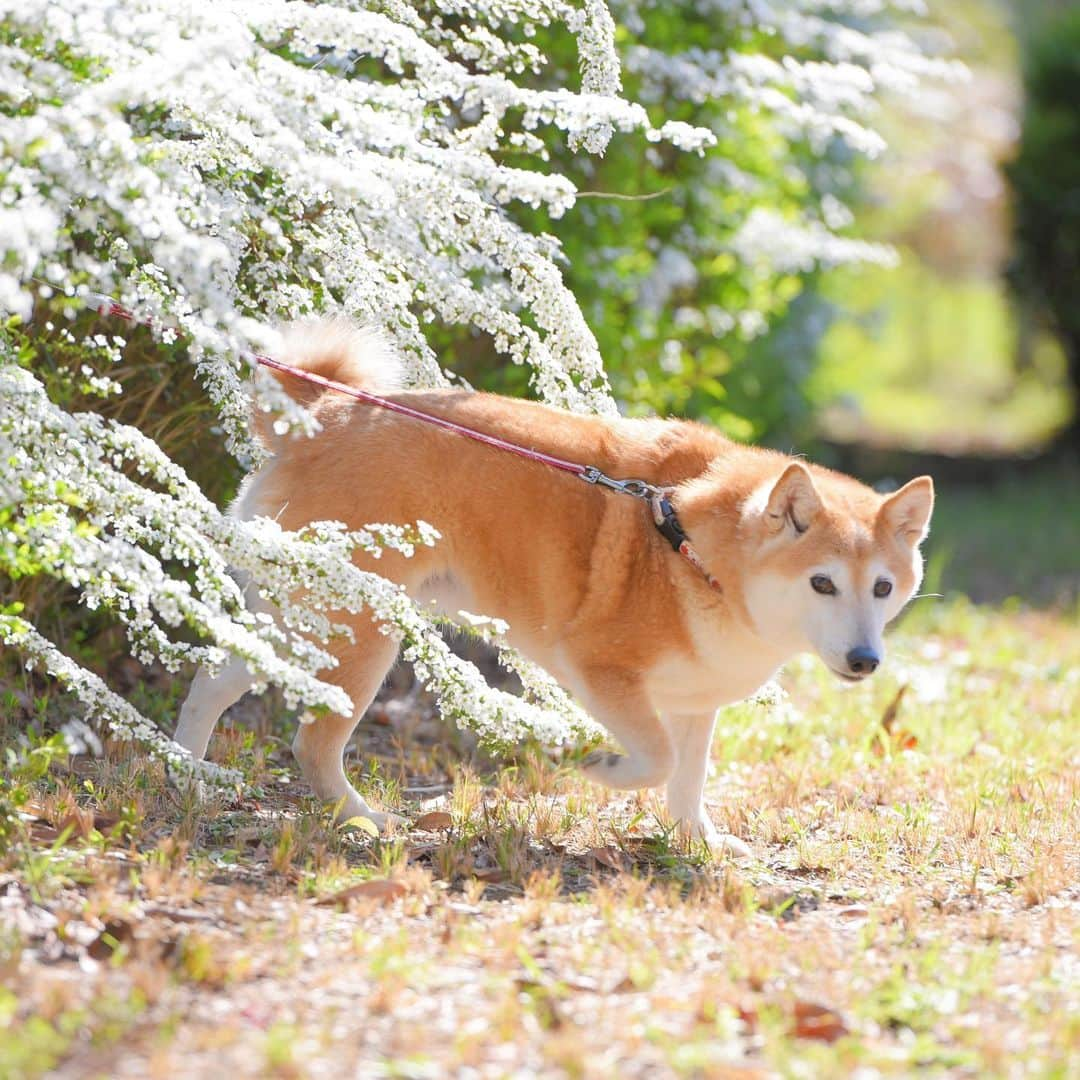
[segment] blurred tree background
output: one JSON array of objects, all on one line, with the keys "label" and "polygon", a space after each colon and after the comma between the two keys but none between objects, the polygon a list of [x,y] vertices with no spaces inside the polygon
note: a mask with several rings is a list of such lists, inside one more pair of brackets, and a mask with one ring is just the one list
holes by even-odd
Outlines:
[{"label": "blurred tree background", "polygon": [[[1075,394],[1067,375],[1065,322],[1054,314],[1054,295],[1060,308],[1067,255],[1051,256],[1054,234],[1066,249],[1065,206],[1077,206],[1077,37],[1051,50],[1044,43],[1059,39],[1063,19],[1075,28],[1077,15],[1056,2],[1008,3],[1003,0],[959,0],[931,6],[936,22],[955,43],[955,54],[970,67],[969,81],[890,106],[883,127],[890,144],[886,167],[865,172],[866,194],[858,221],[867,234],[893,242],[901,253],[900,267],[888,273],[862,270],[831,276],[822,289],[844,312],[824,337],[808,393],[820,411],[822,431],[835,438],[959,454],[1031,454],[1051,444],[1076,417]],[[1073,82],[1048,70],[1071,51]],[[1046,287],[1039,274],[1052,259],[1058,284]],[[1006,174],[1013,159],[1019,198],[1014,202]],[[1072,226],[1073,289],[1075,295],[1076,227]]]},{"label": "blurred tree background", "polygon": [[[815,428],[814,403],[808,394],[821,339],[836,311],[822,287],[822,275],[839,265],[892,265],[893,255],[884,244],[864,241],[865,230],[847,208],[862,192],[862,173],[879,144],[874,98],[892,83],[914,89],[913,71],[925,66],[925,86],[936,86],[942,70],[887,37],[898,28],[911,33],[931,58],[949,52],[943,38],[925,33],[930,20],[909,17],[903,4],[842,5],[822,19],[814,5],[776,4],[764,13],[741,3],[705,4],[687,1],[667,3],[613,3],[625,93],[649,108],[654,124],[665,118],[707,127],[717,135],[717,146],[702,157],[672,150],[637,135],[618,135],[602,158],[585,155],[556,134],[543,147],[552,165],[572,178],[582,194],[574,208],[561,218],[510,209],[534,229],[556,235],[566,255],[565,274],[597,336],[619,405],[629,414],[702,418],[741,440],[805,442]],[[485,389],[524,394],[529,372],[494,364],[487,342],[458,335],[444,340],[451,367]],[[547,37],[541,47],[554,61],[542,79],[551,88],[573,84],[575,60],[569,40]]]},{"label": "blurred tree background", "polygon": [[[1024,64],[1025,104],[1019,150],[1009,172],[1015,203],[1014,237],[1015,252],[1010,276],[1017,294],[1025,304],[1024,319],[1045,322],[1057,336],[1064,351],[1074,406],[1066,437],[1074,450],[1080,450],[1080,327],[1080,9],[1073,4],[1053,4],[1027,33]],[[1028,355],[1022,354],[1019,361],[1028,362]]]},{"label": "blurred tree background", "polygon": [[[879,159],[867,162],[834,136],[825,154],[803,128],[796,137],[740,95],[701,104],[674,69],[657,74],[632,47],[623,77],[629,93],[669,115],[719,130],[721,152],[704,161],[622,136],[601,161],[577,156],[563,144],[547,150],[590,195],[563,218],[532,223],[558,236],[568,255],[567,275],[599,339],[617,396],[626,412],[700,417],[738,438],[830,455],[830,447],[869,446],[957,457],[1025,458],[1040,454],[1077,430],[1078,283],[1080,18],[1074,4],[1056,0],[929,0],[926,19],[898,22],[930,55],[954,57],[968,68],[967,78],[925,81],[917,93],[891,92],[872,121],[889,146]],[[773,35],[748,33],[729,5],[723,12],[675,4],[639,7],[619,32],[671,53],[726,49],[811,64],[823,51],[819,40],[798,47]],[[478,385],[508,393],[525,393],[528,372],[503,368],[493,373],[486,345],[456,337],[444,342],[454,366]],[[812,228],[813,217],[852,240],[826,245]]]}]

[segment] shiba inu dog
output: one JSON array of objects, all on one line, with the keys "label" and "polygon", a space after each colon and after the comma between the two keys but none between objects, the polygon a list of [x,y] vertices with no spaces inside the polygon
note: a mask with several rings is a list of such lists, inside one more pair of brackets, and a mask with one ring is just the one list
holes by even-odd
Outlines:
[{"label": "shiba inu dog", "polygon": [[[619,742],[624,752],[594,754],[584,766],[591,779],[615,789],[666,787],[668,812],[684,833],[742,853],[744,843],[716,833],[702,800],[717,708],[749,696],[795,654],[813,651],[839,678],[853,682],[868,678],[884,659],[883,628],[915,593],[923,574],[919,545],[926,535],[934,501],[932,480],[924,475],[884,497],[850,477],[775,452],[736,444],[698,422],[577,416],[541,404],[460,390],[399,391],[399,365],[376,337],[345,322],[295,326],[286,337],[282,361],[514,443],[598,468],[609,477],[638,478],[669,491],[664,532],[641,500],[591,486],[560,471],[280,373],[282,387],[316,415],[322,430],[313,438],[276,436],[266,415],[255,416],[258,433],[274,456],[246,480],[233,512],[244,518],[267,515],[291,530],[314,520],[339,519],[355,530],[370,522],[430,522],[443,539],[409,559],[388,551],[378,562],[359,554],[357,564],[396,580],[418,599],[436,599],[450,614],[464,608],[508,621],[510,642],[554,675]],[[387,822],[350,785],[341,760],[347,741],[395,660],[396,646],[364,615],[342,615],[356,641],[331,647],[340,663],[323,676],[343,687],[356,705],[352,717],[329,716],[300,726],[292,748],[315,795],[340,805],[339,815]],[[200,672],[181,711],[176,740],[200,758],[221,713],[247,690],[252,680],[238,660],[214,678]],[[673,551],[671,527],[697,558],[697,565]]]}]

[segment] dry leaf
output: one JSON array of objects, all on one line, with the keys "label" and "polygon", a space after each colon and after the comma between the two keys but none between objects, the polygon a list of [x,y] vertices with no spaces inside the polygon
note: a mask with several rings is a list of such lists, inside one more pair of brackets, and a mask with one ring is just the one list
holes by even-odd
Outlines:
[{"label": "dry leaf", "polygon": [[134,936],[133,923],[123,919],[113,918],[107,920],[102,931],[87,948],[88,955],[96,960],[108,960],[120,946],[133,940]]},{"label": "dry leaf", "polygon": [[119,817],[95,810],[93,816],[93,827],[100,833],[105,835],[117,826],[120,822]]},{"label": "dry leaf", "polygon": [[747,1033],[754,1034],[757,1030],[759,1020],[757,1010],[751,1005],[737,1005],[735,1008],[736,1015],[745,1027]]},{"label": "dry leaf", "polygon": [[593,848],[587,853],[594,861],[617,872],[623,872],[629,869],[628,861],[624,853],[619,850],[608,845],[603,847]]},{"label": "dry leaf", "polygon": [[59,831],[51,826],[39,821],[35,821],[30,828],[30,835],[32,840],[36,843],[53,845],[61,835]]},{"label": "dry leaf", "polygon": [[858,904],[853,904],[840,909],[836,913],[838,917],[851,919],[867,917],[869,912],[866,906]]},{"label": "dry leaf", "polygon": [[388,903],[405,895],[408,891],[405,885],[400,882],[387,879],[372,879],[351,886],[329,897],[323,898],[316,902],[321,905],[344,905],[353,899],[362,899]]},{"label": "dry leaf", "polygon": [[907,684],[903,684],[899,688],[896,694],[890,703],[886,708],[881,719],[881,725],[885,732],[891,734],[895,725],[902,701],[907,690]]},{"label": "dry leaf", "polygon": [[496,884],[504,882],[507,878],[506,873],[500,868],[495,867],[477,870],[474,870],[472,876],[476,879],[483,882]]},{"label": "dry leaf", "polygon": [[369,818],[361,816],[353,816],[340,825],[341,829],[356,828],[374,838],[378,838],[379,834],[379,829],[376,823]]},{"label": "dry leaf", "polygon": [[415,828],[426,831],[436,831],[450,829],[453,823],[451,814],[445,811],[433,811],[424,814],[415,821]]},{"label": "dry leaf", "polygon": [[916,736],[905,729],[901,729],[894,734],[894,744],[897,749],[902,750],[907,750],[914,749],[918,744],[918,740]]},{"label": "dry leaf", "polygon": [[795,1002],[793,1010],[794,1022],[792,1031],[797,1037],[822,1041],[831,1043],[850,1032],[840,1015],[828,1007],[812,1002],[799,1000]]}]

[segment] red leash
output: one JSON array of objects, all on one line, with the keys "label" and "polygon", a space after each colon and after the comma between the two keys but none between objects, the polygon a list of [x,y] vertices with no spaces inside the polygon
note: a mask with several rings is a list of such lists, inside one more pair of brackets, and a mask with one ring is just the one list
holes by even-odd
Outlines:
[{"label": "red leash", "polygon": [[300,369],[263,355],[255,354],[254,358],[257,363],[352,397],[356,399],[433,425],[496,448],[508,451],[583,478],[591,468],[509,442],[494,436],[477,431],[436,415],[426,413],[391,400],[336,381],[306,370]]},{"label": "red leash", "polygon": [[[448,420],[260,354],[251,354],[253,360],[261,365],[351,397],[355,399],[432,425],[487,445],[571,474],[588,483],[649,502],[655,526],[674,549],[704,575],[712,588],[721,592],[721,585],[707,570],[683,531],[665,490],[642,480],[632,479],[620,480],[609,477],[596,467],[573,462],[483,433]],[[139,317],[107,296],[90,293],[86,303],[101,315],[120,318],[137,325],[153,326],[153,320]]]}]

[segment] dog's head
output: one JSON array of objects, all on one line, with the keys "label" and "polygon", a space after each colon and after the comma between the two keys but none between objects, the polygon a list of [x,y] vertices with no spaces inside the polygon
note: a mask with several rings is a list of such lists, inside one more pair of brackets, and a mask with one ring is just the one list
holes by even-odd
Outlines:
[{"label": "dog's head", "polygon": [[757,633],[787,651],[814,651],[839,678],[856,682],[873,673],[884,658],[883,629],[917,591],[924,570],[918,546],[926,535],[934,501],[933,482],[927,475],[914,479],[893,494],[883,496],[848,477],[794,462],[756,491],[741,507],[740,535],[747,541],[739,545],[744,557],[743,597]]}]

